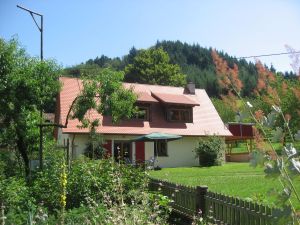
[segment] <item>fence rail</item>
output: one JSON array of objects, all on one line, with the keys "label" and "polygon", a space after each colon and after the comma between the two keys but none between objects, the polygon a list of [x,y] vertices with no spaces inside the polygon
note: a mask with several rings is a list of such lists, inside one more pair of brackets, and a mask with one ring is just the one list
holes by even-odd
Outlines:
[{"label": "fence rail", "polygon": [[189,187],[181,185],[171,183],[164,181],[151,179],[150,183],[149,184],[149,189],[153,191],[158,191],[160,192],[174,201],[171,204],[174,210],[178,211],[178,212],[187,216],[194,215],[197,209],[196,205],[197,205],[196,199],[197,200],[196,188],[194,187]]},{"label": "fence rail", "polygon": [[158,191],[173,200],[171,204],[174,210],[183,215],[191,218],[201,210],[202,213],[213,222],[219,224],[242,225],[269,225],[278,224],[280,219],[282,219],[276,216],[281,214],[282,210],[278,208],[274,208],[233,197],[209,191],[206,186],[189,187],[155,179],[151,179],[149,183],[149,190],[154,191]]}]

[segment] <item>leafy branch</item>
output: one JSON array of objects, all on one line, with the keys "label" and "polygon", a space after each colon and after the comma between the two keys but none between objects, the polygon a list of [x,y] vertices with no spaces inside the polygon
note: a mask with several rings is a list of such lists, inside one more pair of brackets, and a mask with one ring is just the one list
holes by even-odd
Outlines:
[{"label": "leafy branch", "polygon": [[[266,166],[265,172],[267,177],[278,177],[280,182],[283,187],[283,191],[279,196],[280,201],[284,202],[288,200],[292,208],[294,215],[296,215],[295,209],[290,199],[292,191],[295,195],[297,200],[300,202],[300,196],[293,182],[291,175],[293,173],[299,176],[300,172],[300,164],[299,160],[296,160],[297,152],[293,146],[294,140],[289,124],[289,116],[287,119],[279,106],[281,102],[280,96],[276,88],[276,76],[265,68],[260,62],[257,62],[258,78],[257,86],[254,93],[265,100],[264,101],[272,105],[273,110],[283,118],[285,129],[286,127],[293,143],[284,147],[287,158],[279,157],[273,146],[271,141],[266,132],[263,124],[266,123],[270,126],[274,121],[272,117],[265,117],[263,111],[259,110],[254,114],[251,108],[253,108],[252,104],[244,100],[240,94],[243,87],[243,85],[238,76],[238,69],[235,64],[232,68],[228,66],[227,62],[220,57],[214,50],[212,54],[213,59],[216,66],[216,70],[219,84],[232,100],[236,98],[239,99],[249,112],[256,125],[258,125],[259,129],[263,134],[264,138],[270,147],[272,152],[275,156],[276,160],[272,160],[276,164],[266,163],[265,165],[265,160],[271,160],[270,156],[266,157],[257,152],[252,155],[252,163],[255,167],[258,163]],[[286,93],[287,86],[284,82],[280,91]],[[257,132],[259,141],[264,141]],[[298,223],[300,223],[299,218],[296,218]],[[288,163],[289,167],[286,166]]]}]

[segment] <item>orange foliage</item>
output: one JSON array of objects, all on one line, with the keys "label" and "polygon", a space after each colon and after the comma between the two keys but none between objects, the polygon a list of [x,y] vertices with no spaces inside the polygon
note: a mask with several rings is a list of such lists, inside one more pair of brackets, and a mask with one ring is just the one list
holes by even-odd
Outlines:
[{"label": "orange foliage", "polygon": [[264,112],[263,111],[259,109],[260,110],[255,111],[254,115],[257,121],[258,120],[260,123],[264,117]]},{"label": "orange foliage", "polygon": [[287,113],[286,115],[285,113],[285,119],[288,123],[290,121],[291,117],[291,115]]},{"label": "orange foliage", "polygon": [[262,136],[257,128],[253,127],[254,137],[254,139],[256,146],[259,150],[263,150],[265,147],[263,136]]},{"label": "orange foliage", "polygon": [[276,82],[276,78],[274,74],[270,71],[268,71],[267,77],[269,82],[272,82],[270,83],[275,82]]},{"label": "orange foliage", "polygon": [[272,105],[280,105],[281,100],[280,99],[279,95],[276,89],[271,87],[270,85],[267,89],[267,92],[269,96],[272,101]]},{"label": "orange foliage", "polygon": [[229,90],[227,95],[221,95],[221,97],[223,101],[225,104],[230,106],[233,111],[238,111],[238,104],[237,106],[238,98],[230,91]]},{"label": "orange foliage", "polygon": [[238,76],[238,67],[235,63],[233,67],[234,68],[229,67],[226,61],[218,55],[218,54],[214,49],[212,52],[212,56],[214,63],[216,66],[216,70],[218,78],[218,82],[220,86],[224,89],[229,90],[233,89],[238,93],[240,92],[243,86],[243,85],[241,81]]},{"label": "orange foliage", "polygon": [[259,78],[257,82],[257,90],[255,91],[259,91],[258,92],[263,90],[266,89],[266,84],[264,80]]},{"label": "orange foliage", "polygon": [[299,101],[300,99],[300,88],[294,88],[292,89],[294,94],[297,98]]},{"label": "orange foliage", "polygon": [[[272,87],[273,85],[276,81],[276,76],[264,66],[261,62],[257,60],[256,62],[256,66],[258,74],[258,77],[257,86],[254,91],[255,94],[258,95],[262,96],[263,100],[269,104],[272,105],[279,105],[280,101],[280,98],[276,88]],[[284,82],[282,85],[282,92],[286,94],[287,88],[287,84]]]},{"label": "orange foliage", "polygon": [[261,91],[265,89],[273,83],[276,82],[276,78],[275,75],[264,66],[263,65],[258,59],[256,62],[256,66],[258,74],[257,90],[257,91]]}]

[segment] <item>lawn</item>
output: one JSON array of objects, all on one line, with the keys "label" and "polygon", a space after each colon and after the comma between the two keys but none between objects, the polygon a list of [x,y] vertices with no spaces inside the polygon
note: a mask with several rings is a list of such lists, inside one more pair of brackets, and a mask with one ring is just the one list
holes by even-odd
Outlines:
[{"label": "lawn", "polygon": [[[235,146],[234,144],[231,150],[231,153],[237,153],[248,152],[247,146],[245,142],[237,142],[237,143]],[[279,142],[275,142],[277,143],[272,143],[273,148],[274,148],[277,153],[277,154],[281,155],[281,152],[283,148],[283,144]],[[300,142],[298,141],[294,143],[294,147],[297,149],[300,149]],[[268,143],[267,146],[268,147],[269,147]],[[248,144],[249,146],[249,143]]]},{"label": "lawn", "polygon": [[[265,204],[276,204],[274,196],[270,196],[267,192],[273,188],[278,189],[278,192],[282,189],[278,179],[267,179],[264,175],[263,168],[259,167],[255,168],[250,167],[248,163],[227,163],[222,166],[207,167],[203,168],[199,167],[168,168],[156,171],[151,171],[150,174],[151,177],[189,186],[207,185],[210,191],[212,191],[226,194],[231,196],[240,197],[244,199],[250,198]],[[300,210],[300,203],[293,199],[293,202],[297,205],[296,208]],[[300,191],[300,179],[296,183],[296,188]]]}]

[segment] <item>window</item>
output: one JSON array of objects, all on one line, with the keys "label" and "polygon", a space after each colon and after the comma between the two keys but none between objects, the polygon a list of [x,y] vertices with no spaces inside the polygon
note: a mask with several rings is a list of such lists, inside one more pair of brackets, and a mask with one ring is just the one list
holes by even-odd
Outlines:
[{"label": "window", "polygon": [[133,118],[141,120],[149,120],[149,106],[138,106],[138,110],[136,114],[133,117]]},{"label": "window", "polygon": [[167,141],[157,141],[155,144],[155,151],[157,156],[168,156],[167,147]]},{"label": "window", "polygon": [[169,108],[167,111],[167,117],[169,121],[180,122],[192,122],[192,109],[190,108]]}]

